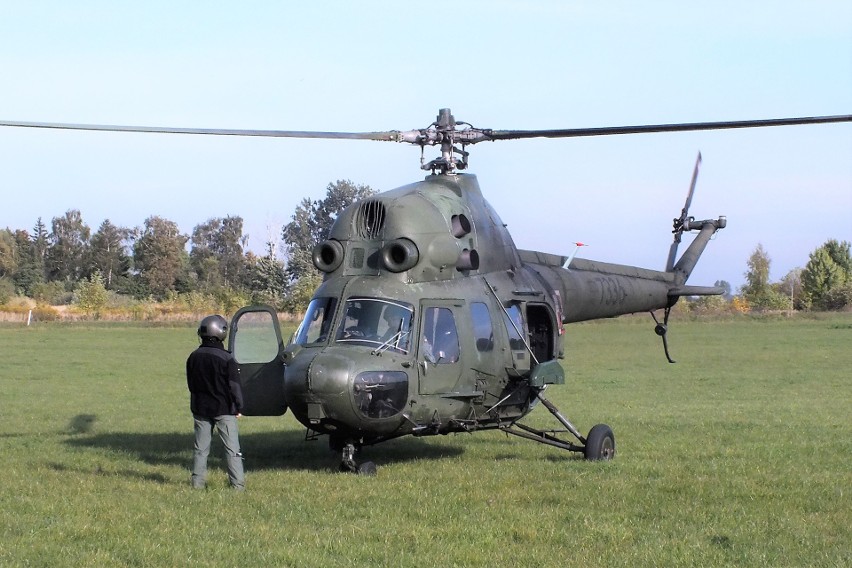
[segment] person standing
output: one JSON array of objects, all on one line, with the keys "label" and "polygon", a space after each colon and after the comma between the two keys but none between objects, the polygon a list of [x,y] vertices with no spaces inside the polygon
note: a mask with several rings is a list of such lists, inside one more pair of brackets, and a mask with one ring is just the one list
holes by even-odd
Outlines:
[{"label": "person standing", "polygon": [[201,345],[189,355],[186,364],[187,385],[190,392],[190,405],[194,420],[195,443],[191,480],[193,488],[205,488],[207,478],[207,460],[210,450],[213,428],[217,430],[225,449],[230,486],[238,490],[245,490],[245,480],[242,454],[240,449],[237,420],[241,415],[243,400],[236,361],[224,346],[228,325],[226,319],[219,315],[210,315],[201,320],[197,333],[201,340]]}]

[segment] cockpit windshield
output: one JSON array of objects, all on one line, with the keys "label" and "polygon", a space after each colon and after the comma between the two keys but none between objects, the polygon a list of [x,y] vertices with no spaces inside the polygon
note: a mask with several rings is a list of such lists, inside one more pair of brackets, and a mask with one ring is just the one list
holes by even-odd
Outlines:
[{"label": "cockpit windshield", "polygon": [[320,297],[312,299],[309,305],[304,318],[297,331],[294,341],[295,344],[304,345],[325,342],[328,338],[331,325],[337,302],[337,299],[332,297]]},{"label": "cockpit windshield", "polygon": [[375,298],[352,297],[346,301],[343,317],[335,337],[336,343],[349,343],[372,346],[379,350],[391,349],[405,354],[409,351],[411,326],[414,310],[412,305],[404,302]]}]

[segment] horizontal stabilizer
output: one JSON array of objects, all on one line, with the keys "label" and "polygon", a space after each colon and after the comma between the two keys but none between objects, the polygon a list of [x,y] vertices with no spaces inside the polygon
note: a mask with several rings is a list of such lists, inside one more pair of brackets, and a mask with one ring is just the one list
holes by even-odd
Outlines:
[{"label": "horizontal stabilizer", "polygon": [[698,296],[721,295],[725,293],[725,289],[721,287],[695,286],[681,286],[668,291],[669,296],[683,297],[681,296]]}]

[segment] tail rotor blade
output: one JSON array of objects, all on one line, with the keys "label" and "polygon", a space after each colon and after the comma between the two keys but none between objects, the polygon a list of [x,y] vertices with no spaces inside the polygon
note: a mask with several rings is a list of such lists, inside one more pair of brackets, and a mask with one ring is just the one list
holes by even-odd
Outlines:
[{"label": "tail rotor blade", "polygon": [[694,168],[693,175],[691,180],[689,192],[683,209],[681,215],[681,219],[685,220],[689,210],[696,186],[697,178],[702,159],[701,154],[699,150]]},{"label": "tail rotor blade", "polygon": [[666,266],[666,272],[672,271],[675,263],[678,246],[681,241],[681,237],[689,218],[688,214],[695,189],[699,170],[702,159],[701,153],[699,151],[696,161],[687,197],[683,208],[680,217],[673,220],[673,231],[674,237],[669,253]]}]

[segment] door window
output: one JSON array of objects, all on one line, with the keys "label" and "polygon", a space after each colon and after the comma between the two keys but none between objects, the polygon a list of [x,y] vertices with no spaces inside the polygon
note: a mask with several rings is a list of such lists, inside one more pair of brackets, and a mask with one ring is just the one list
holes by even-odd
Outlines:
[{"label": "door window", "polygon": [[512,305],[507,307],[503,318],[508,332],[510,347],[513,351],[526,350],[521,334],[524,329],[523,321],[521,311],[519,305]]},{"label": "door window", "polygon": [[482,352],[489,352],[493,350],[494,342],[493,330],[490,315],[486,304],[479,302],[475,302],[471,304],[471,316],[476,347],[477,351]]},{"label": "door window", "polygon": [[429,362],[438,365],[456,363],[459,359],[460,353],[457,329],[453,313],[450,309],[442,307],[427,307],[423,315],[423,328],[421,340],[421,345],[424,358]]},{"label": "door window", "polygon": [[265,311],[247,312],[241,315],[236,323],[239,333],[233,337],[232,351],[237,363],[265,363],[273,360],[277,357],[279,350],[279,343],[272,314]]}]

